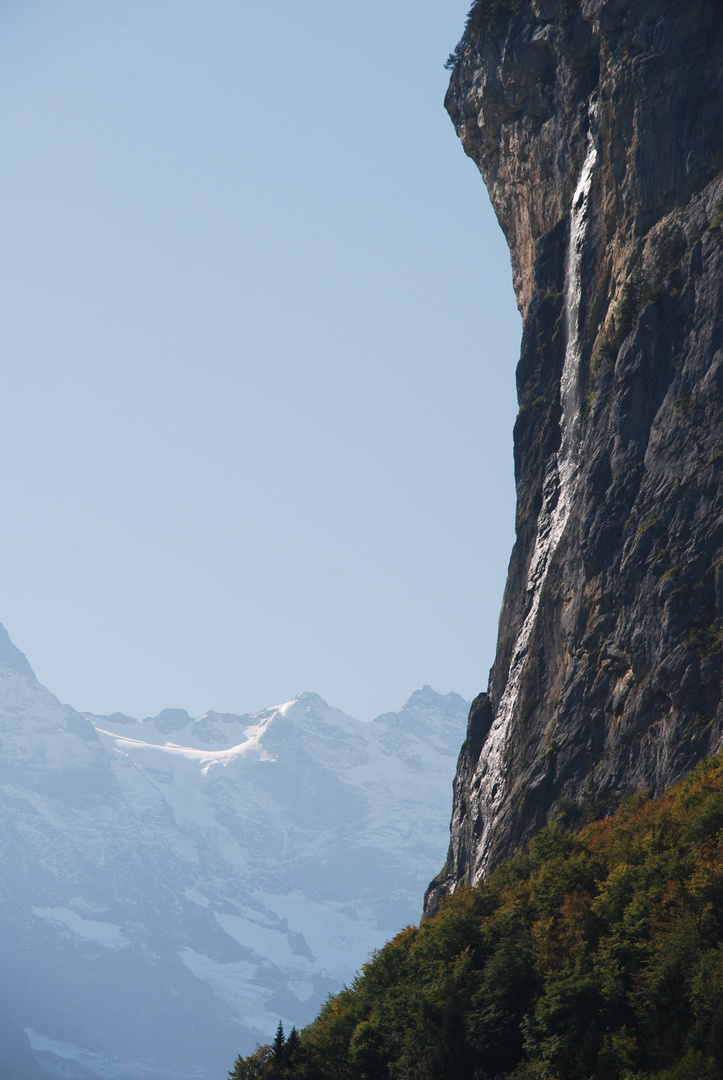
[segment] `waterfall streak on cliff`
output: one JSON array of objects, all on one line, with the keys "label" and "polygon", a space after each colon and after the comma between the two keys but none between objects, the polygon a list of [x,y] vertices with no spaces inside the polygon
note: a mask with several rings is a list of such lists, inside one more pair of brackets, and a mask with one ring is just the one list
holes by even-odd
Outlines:
[{"label": "waterfall streak on cliff", "polygon": [[566,302],[567,342],[560,387],[562,412],[560,447],[549,463],[543,481],[542,504],[538,517],[535,544],[530,563],[527,582],[528,611],[515,642],[504,692],[479,762],[475,784],[478,788],[482,827],[474,876],[475,883],[484,875],[489,858],[489,835],[505,794],[506,756],[507,737],[518,699],[521,680],[546,578],[555,552],[569,519],[576,484],[577,468],[575,445],[579,414],[580,317],[582,287],[581,265],[589,216],[590,193],[597,153],[592,134],[588,133],[587,152],[572,202],[566,271]]}]

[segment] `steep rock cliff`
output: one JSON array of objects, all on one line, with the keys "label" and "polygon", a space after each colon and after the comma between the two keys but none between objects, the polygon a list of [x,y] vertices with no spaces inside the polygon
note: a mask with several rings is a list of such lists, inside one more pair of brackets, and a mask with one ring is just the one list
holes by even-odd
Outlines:
[{"label": "steep rock cliff", "polygon": [[605,815],[626,794],[645,787],[659,793],[722,742],[723,506],[721,489],[723,360],[723,5],[708,0],[477,0],[456,55],[446,104],[466,152],[478,165],[509,244],[523,334],[517,381],[520,410],[515,426],[516,532],[488,691],[474,702],[456,776],[450,850],[446,867],[427,895],[427,912],[435,910],[440,892],[480,879],[560,809],[576,818]]}]

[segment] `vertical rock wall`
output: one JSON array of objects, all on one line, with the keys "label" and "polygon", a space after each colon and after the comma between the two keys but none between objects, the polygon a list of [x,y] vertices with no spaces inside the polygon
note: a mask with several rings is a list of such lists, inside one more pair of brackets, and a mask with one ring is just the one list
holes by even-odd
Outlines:
[{"label": "vertical rock wall", "polygon": [[573,819],[604,815],[624,796],[643,787],[659,793],[722,742],[723,556],[723,4],[703,0],[478,0],[456,60],[446,103],[465,150],[479,166],[510,248],[516,294],[524,320],[517,383],[520,409],[515,427],[516,533],[488,690],[473,705],[457,772],[450,849],[446,870],[428,892],[427,911],[434,911],[440,893],[484,876],[560,809]]}]

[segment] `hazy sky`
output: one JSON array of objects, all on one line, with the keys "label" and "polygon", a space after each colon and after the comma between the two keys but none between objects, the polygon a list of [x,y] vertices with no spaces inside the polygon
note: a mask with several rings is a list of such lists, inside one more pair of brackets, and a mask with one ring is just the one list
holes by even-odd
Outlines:
[{"label": "hazy sky", "polygon": [[239,0],[4,0],[0,6],[1,272],[0,501],[0,619],[47,686],[77,708],[145,716],[170,706],[243,712],[274,704],[308,688],[362,719],[396,708],[422,683],[470,697],[486,686],[513,529],[512,424],[520,328],[506,248],[476,168],[465,157],[442,105],[447,78],[442,64],[461,34],[469,0],[316,0],[255,3]]}]

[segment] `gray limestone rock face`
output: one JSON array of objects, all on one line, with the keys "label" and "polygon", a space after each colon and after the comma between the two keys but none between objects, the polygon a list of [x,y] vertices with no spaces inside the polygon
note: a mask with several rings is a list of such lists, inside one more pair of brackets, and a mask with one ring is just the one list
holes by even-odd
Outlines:
[{"label": "gray limestone rock face", "polygon": [[524,322],[517,378],[519,412],[515,427],[516,531],[488,691],[474,702],[455,782],[450,851],[445,870],[429,889],[426,911],[432,914],[442,893],[478,880],[519,847],[557,811],[576,821],[603,816],[636,789],[661,792],[722,743],[723,565],[723,7],[708,0],[508,0],[507,5],[478,0],[454,67],[446,104],[466,152],[478,165],[510,247],[516,293]]}]

